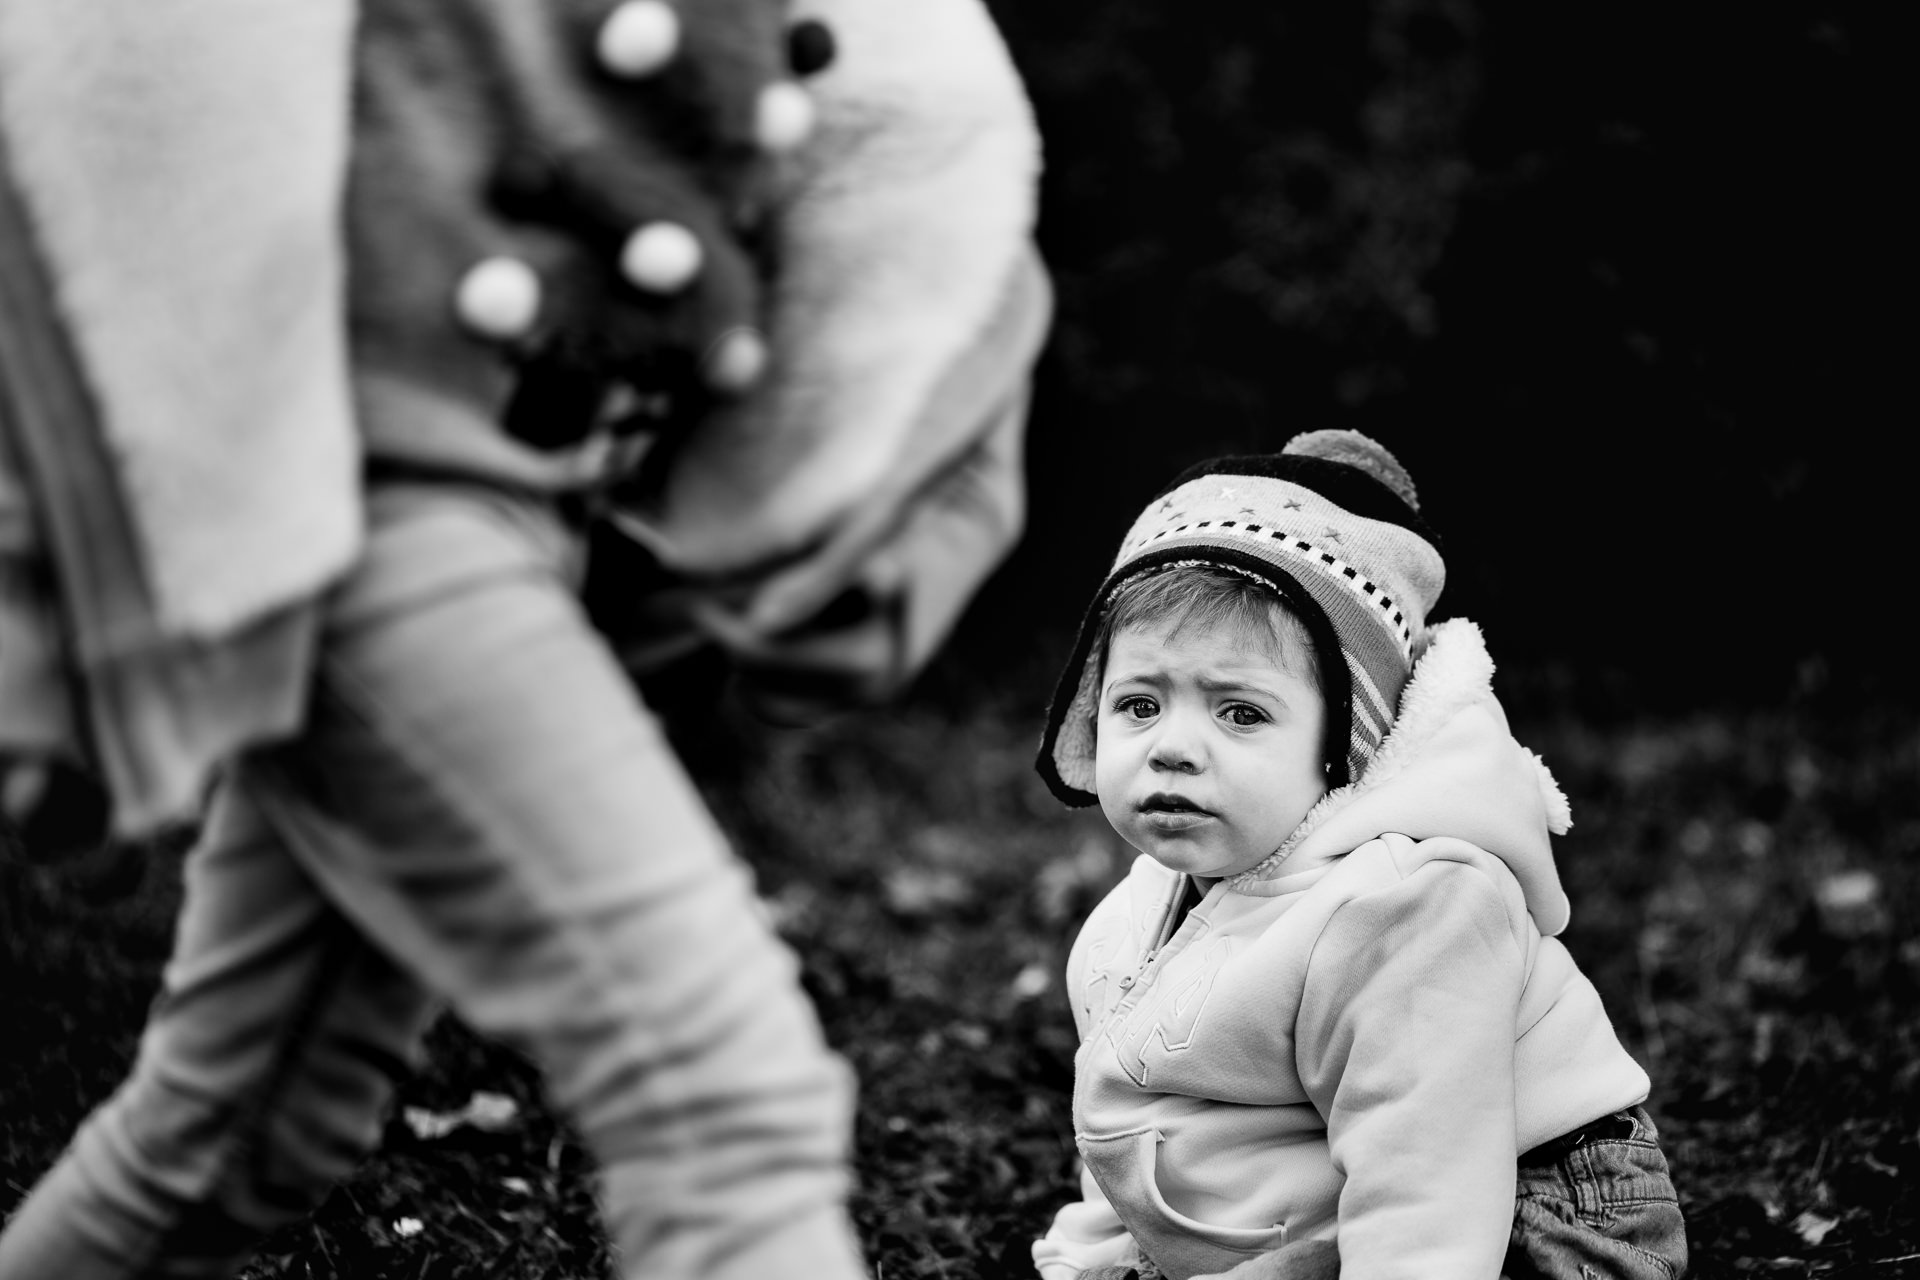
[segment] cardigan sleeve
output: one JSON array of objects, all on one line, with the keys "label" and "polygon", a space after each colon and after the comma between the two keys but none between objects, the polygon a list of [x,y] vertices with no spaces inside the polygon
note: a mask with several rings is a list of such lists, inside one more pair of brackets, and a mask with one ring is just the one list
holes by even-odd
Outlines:
[{"label": "cardigan sleeve", "polygon": [[1516,1174],[1514,1032],[1526,961],[1512,922],[1510,898],[1498,867],[1438,856],[1418,865],[1397,882],[1346,903],[1331,915],[1308,964],[1296,1036],[1299,1076],[1327,1124],[1332,1161],[1345,1180],[1339,1199],[1337,1233],[1344,1280],[1482,1280],[1499,1274],[1511,1227]]}]

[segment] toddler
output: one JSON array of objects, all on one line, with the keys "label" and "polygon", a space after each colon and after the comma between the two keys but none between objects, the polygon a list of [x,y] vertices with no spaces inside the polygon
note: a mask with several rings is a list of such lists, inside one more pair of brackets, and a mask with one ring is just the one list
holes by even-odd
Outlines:
[{"label": "toddler", "polygon": [[1092,604],[1051,708],[1037,766],[1056,795],[1071,806],[1095,803],[1141,858],[1087,920],[1069,956],[1068,990],[1080,1035],[1072,1113],[1083,1167],[1080,1199],[1060,1210],[1032,1254],[1044,1280],[1158,1277],[1671,1280],[1685,1271],[1684,1226],[1646,1101],[1649,1077],[1620,1045],[1595,990],[1557,938],[1570,915],[1549,840],[1571,826],[1567,803],[1541,761],[1514,739],[1491,688],[1492,660],[1471,621],[1426,622],[1445,580],[1438,540],[1419,513],[1413,482],[1390,453],[1357,432],[1322,431],[1296,437],[1280,455],[1215,459],[1186,471],[1138,517]]}]

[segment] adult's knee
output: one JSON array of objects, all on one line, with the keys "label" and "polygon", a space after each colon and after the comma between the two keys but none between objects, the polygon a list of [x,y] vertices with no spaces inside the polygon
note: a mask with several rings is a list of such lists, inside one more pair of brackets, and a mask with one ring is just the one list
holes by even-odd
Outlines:
[{"label": "adult's knee", "polygon": [[595,1047],[565,1064],[552,1064],[557,1095],[606,1159],[652,1160],[679,1168],[738,1149],[743,1164],[839,1164],[845,1157],[851,1123],[852,1077],[844,1062],[827,1048],[813,1007],[802,992],[792,952],[744,912],[718,912],[669,964],[647,965],[645,996],[632,991],[601,1006],[605,1021],[589,1039]]},{"label": "adult's knee", "polygon": [[812,1006],[800,988],[794,956],[760,921],[744,898],[745,878],[736,867],[715,873],[672,912],[654,915],[648,946],[610,960],[602,976],[611,986],[575,1003],[537,1038],[554,1098],[570,1114],[602,1167],[608,1220],[625,1257],[660,1257],[664,1274],[678,1274],[664,1259],[713,1254],[821,1213],[836,1211],[847,1191],[854,1091],[852,1071],[826,1044]]}]

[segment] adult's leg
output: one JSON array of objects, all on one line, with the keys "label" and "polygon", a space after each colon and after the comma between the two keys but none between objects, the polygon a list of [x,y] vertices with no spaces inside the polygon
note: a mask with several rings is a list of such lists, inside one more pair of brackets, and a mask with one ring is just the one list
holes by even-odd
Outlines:
[{"label": "adult's leg", "polygon": [[398,1079],[408,1071],[433,1008],[419,987],[330,906],[245,797],[226,784],[184,869],[185,898],[162,988],[128,1081],[87,1120],[65,1154],[0,1233],[0,1280],[124,1280],[131,1277],[223,1277],[236,1271],[265,1232],[307,1213],[377,1142],[385,1106]]},{"label": "adult's leg", "polygon": [[661,733],[578,605],[568,562],[578,547],[547,508],[482,489],[427,485],[376,489],[368,559],[333,603],[307,729],[296,743],[248,759],[241,775],[278,830],[335,903],[477,1029],[522,1048],[543,1067],[551,1097],[573,1120],[602,1169],[602,1202],[625,1275],[653,1280],[849,1280],[863,1273],[843,1209],[850,1084],[844,1064],[826,1049],[788,953],[762,921],[748,880]]}]

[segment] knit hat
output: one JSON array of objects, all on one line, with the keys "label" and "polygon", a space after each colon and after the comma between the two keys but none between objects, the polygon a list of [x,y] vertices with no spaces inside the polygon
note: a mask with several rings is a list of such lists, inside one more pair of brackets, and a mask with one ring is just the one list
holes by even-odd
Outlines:
[{"label": "knit hat", "polygon": [[1304,622],[1318,649],[1330,732],[1330,771],[1337,786],[1360,774],[1393,722],[1427,618],[1446,576],[1438,539],[1421,518],[1411,477],[1387,450],[1357,431],[1321,430],[1294,437],[1277,455],[1220,457],[1189,468],[1152,500],[1127,533],[1114,564],[1090,605],[1051,704],[1036,766],[1054,794],[1070,806],[1093,805],[1095,722],[1104,655],[1091,650],[1117,589],[1139,576],[1187,565],[1217,566],[1255,578],[1271,587]]}]

